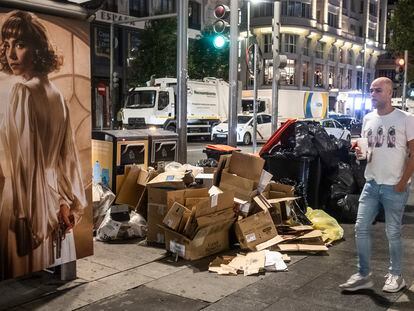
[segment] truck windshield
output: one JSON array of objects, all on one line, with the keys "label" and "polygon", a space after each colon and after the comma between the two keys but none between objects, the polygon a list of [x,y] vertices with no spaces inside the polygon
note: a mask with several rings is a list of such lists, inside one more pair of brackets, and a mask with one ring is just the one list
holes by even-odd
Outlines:
[{"label": "truck windshield", "polygon": [[156,91],[150,90],[142,90],[144,91],[131,92],[129,96],[126,103],[125,108],[151,108],[155,106]]}]

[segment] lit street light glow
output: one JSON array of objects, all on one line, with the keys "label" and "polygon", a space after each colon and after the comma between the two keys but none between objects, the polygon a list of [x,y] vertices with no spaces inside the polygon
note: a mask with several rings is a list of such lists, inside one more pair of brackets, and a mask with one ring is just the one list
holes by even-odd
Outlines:
[{"label": "lit street light glow", "polygon": [[213,40],[213,44],[215,48],[219,49],[223,48],[226,42],[226,40],[224,36],[222,35],[216,35]]}]

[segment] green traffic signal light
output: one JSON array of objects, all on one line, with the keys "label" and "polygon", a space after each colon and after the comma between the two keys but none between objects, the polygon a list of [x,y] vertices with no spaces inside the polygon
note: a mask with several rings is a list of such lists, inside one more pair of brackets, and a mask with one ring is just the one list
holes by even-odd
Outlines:
[{"label": "green traffic signal light", "polygon": [[216,35],[213,39],[213,44],[215,48],[220,49],[224,47],[226,43],[227,40],[226,39],[223,35]]}]

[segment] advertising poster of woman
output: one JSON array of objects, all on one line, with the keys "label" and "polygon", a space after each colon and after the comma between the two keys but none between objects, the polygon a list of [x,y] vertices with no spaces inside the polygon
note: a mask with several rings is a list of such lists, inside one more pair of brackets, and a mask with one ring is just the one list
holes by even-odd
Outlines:
[{"label": "advertising poster of woman", "polygon": [[81,258],[93,254],[92,233],[90,145],[90,56],[88,23],[18,10],[0,12],[0,280],[16,277]]}]

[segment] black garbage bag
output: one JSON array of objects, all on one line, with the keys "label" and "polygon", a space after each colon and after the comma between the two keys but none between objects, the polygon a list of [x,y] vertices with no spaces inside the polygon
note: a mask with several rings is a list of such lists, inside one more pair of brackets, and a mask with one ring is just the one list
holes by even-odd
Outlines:
[{"label": "black garbage bag", "polygon": [[294,147],[293,152],[296,157],[305,156],[316,156],[318,153],[313,142],[313,136],[307,124],[302,122],[296,122],[295,125],[295,138],[296,142]]},{"label": "black garbage bag", "polygon": [[332,184],[330,188],[330,195],[331,199],[336,200],[338,200],[345,197],[347,194],[351,194],[349,192],[349,187],[346,185],[340,182],[339,182]]},{"label": "black garbage bag", "polygon": [[328,134],[321,126],[315,126],[313,130],[314,130],[314,144],[317,150],[323,164],[325,166],[328,168],[334,168],[338,165],[339,159],[337,155],[337,147],[334,141]]},{"label": "black garbage bag", "polygon": [[350,154],[350,165],[356,184],[357,188],[357,192],[361,192],[364,186],[366,181],[364,175],[367,162],[366,160],[361,161],[357,161],[356,158],[355,154],[351,153],[353,154]]},{"label": "black garbage bag", "polygon": [[341,183],[348,187],[349,189],[348,193],[352,194],[353,193],[357,192],[357,189],[355,181],[351,167],[349,164],[343,162],[339,162],[338,165],[338,171],[337,180]]},{"label": "black garbage bag", "polygon": [[343,198],[339,200],[338,201],[337,206],[338,204],[338,210],[342,222],[353,223],[355,223],[357,217],[359,201],[359,194],[348,194]]},{"label": "black garbage bag", "polygon": [[349,151],[351,147],[351,143],[347,140],[341,139],[334,139],[337,149],[337,155],[339,159],[339,161],[347,163],[350,163],[350,158]]}]

